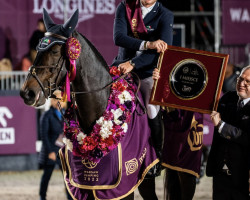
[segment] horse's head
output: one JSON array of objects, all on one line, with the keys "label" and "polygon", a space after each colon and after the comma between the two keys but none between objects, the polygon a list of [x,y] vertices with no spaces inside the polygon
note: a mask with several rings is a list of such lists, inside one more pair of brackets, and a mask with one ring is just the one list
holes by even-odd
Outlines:
[{"label": "horse's head", "polygon": [[37,55],[35,60],[32,66],[30,67],[28,76],[20,91],[20,95],[24,100],[25,104],[35,106],[40,106],[44,104],[46,99],[51,96],[54,90],[59,89],[66,75],[66,67],[69,62],[66,56],[65,44],[67,40],[70,36],[74,30],[77,24],[78,18],[78,9],[64,25],[58,24],[60,25],[55,24],[48,14],[44,8],[43,12],[43,16],[46,29],[45,37],[41,39],[41,40],[37,47]]}]

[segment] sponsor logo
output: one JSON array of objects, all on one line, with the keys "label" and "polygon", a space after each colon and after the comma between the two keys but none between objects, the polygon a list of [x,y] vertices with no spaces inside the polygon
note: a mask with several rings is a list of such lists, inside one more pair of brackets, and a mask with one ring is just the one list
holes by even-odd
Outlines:
[{"label": "sponsor logo", "polygon": [[15,142],[15,129],[12,127],[8,127],[7,120],[8,119],[12,119],[13,117],[13,115],[7,107],[0,107],[0,126],[1,126],[4,128],[0,128],[0,144],[14,144]]},{"label": "sponsor logo", "polygon": [[136,158],[134,158],[130,160],[126,162],[125,161],[126,172],[127,176],[131,174],[132,174],[137,171],[138,167],[138,162]]},{"label": "sponsor logo", "polygon": [[250,22],[250,18],[249,11],[247,8],[230,8],[230,13],[231,21],[234,22],[246,23],[247,22],[249,23]]},{"label": "sponsor logo", "polygon": [[66,15],[67,15],[66,19],[67,18],[72,15],[75,10],[78,9],[79,11],[79,17],[78,22],[81,22],[92,18],[97,14],[107,14],[111,15],[115,13],[115,0],[53,0],[55,1],[47,0],[33,0],[33,13],[38,14],[42,14],[43,12],[43,7],[47,10],[49,14],[54,14],[54,17],[63,20],[65,16],[64,12],[64,8],[67,12]]},{"label": "sponsor logo", "polygon": [[84,159],[83,161],[82,159],[82,162],[85,166],[86,167],[90,169],[92,169],[96,167],[97,166],[97,162],[96,164],[95,162]]},{"label": "sponsor logo", "polygon": [[201,149],[203,142],[203,125],[198,123],[198,120],[197,122],[194,115],[192,121],[191,125],[190,134],[189,132],[187,140],[190,147],[190,150],[193,151],[197,151]]},{"label": "sponsor logo", "polygon": [[44,39],[41,44],[42,45],[48,46],[51,42],[52,41],[48,39]]},{"label": "sponsor logo", "polygon": [[146,26],[146,29],[149,31],[154,31],[154,29],[150,26]]}]

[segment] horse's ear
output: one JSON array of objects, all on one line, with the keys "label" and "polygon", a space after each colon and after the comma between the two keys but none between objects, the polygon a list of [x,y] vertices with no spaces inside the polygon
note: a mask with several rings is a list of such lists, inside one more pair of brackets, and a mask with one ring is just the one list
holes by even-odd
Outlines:
[{"label": "horse's ear", "polygon": [[68,32],[70,34],[73,32],[78,22],[78,14],[79,16],[78,8],[71,17],[71,18],[67,20],[63,26],[63,27],[67,33]]},{"label": "horse's ear", "polygon": [[43,8],[43,18],[46,29],[47,30],[53,26],[55,25],[54,21],[52,20],[45,8]]}]

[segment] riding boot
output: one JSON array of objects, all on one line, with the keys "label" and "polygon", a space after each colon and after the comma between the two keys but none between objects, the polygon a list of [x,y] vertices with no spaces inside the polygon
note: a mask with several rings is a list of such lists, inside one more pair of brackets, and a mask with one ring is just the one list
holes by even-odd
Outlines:
[{"label": "riding boot", "polygon": [[[147,120],[149,121],[149,125],[151,129],[151,136],[154,148],[157,156],[160,160],[161,162],[162,156],[162,149],[163,143],[164,127],[163,125],[162,114],[160,110],[159,112],[155,118]],[[155,177],[160,175],[161,171],[161,163],[159,163],[152,167],[147,174],[146,178]]]}]

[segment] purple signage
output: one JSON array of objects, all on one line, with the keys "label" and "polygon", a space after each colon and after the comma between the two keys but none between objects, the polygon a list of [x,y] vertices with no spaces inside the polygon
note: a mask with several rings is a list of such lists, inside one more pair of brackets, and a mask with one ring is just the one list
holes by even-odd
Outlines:
[{"label": "purple signage", "polygon": [[214,126],[211,120],[211,118],[209,114],[204,114],[203,117],[203,144],[206,146],[210,146],[212,143],[214,128]]},{"label": "purple signage", "polygon": [[35,146],[37,138],[37,130],[36,111],[35,109],[24,104],[22,99],[18,96],[1,96],[0,99],[0,155],[21,154],[25,154],[36,153],[36,149]]},{"label": "purple signage", "polygon": [[248,0],[222,0],[222,40],[224,45],[243,44],[250,43],[249,30],[250,32],[250,1]]},{"label": "purple signage", "polygon": [[[28,51],[28,42],[37,25],[37,20],[42,17],[43,8],[45,8],[53,19],[55,23],[63,24],[64,14],[64,0],[59,0],[1,0],[0,5],[0,41],[6,41],[1,43],[0,55],[0,59],[9,52],[14,64],[20,61],[20,60]],[[90,40],[103,56],[109,65],[117,53],[117,48],[113,41],[113,26],[116,7],[121,0],[66,0],[66,7],[68,11],[66,14],[68,19],[72,15],[75,10],[79,8],[79,20],[77,30]]]}]

